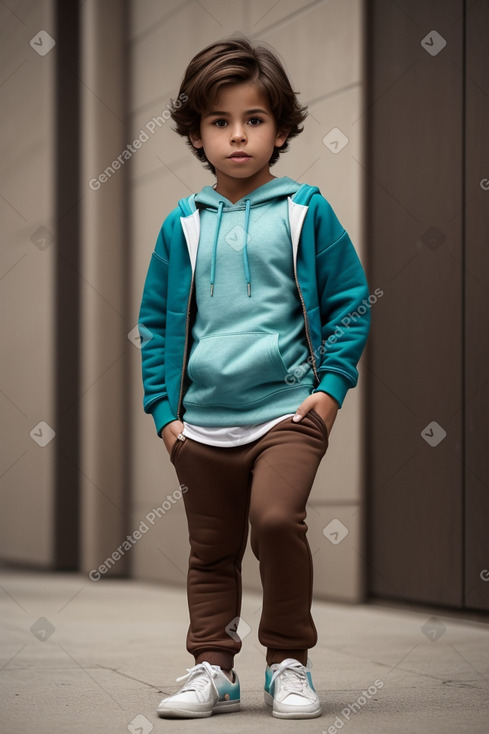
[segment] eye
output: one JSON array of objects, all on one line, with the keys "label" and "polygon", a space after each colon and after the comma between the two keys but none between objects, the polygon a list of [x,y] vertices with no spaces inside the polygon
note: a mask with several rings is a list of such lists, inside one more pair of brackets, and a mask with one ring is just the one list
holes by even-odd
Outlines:
[{"label": "eye", "polygon": [[250,118],[249,123],[253,125],[251,126],[256,126],[260,125],[263,121],[261,118],[253,117],[254,118]]},{"label": "eye", "polygon": [[[225,127],[223,126],[227,124],[227,121],[221,118],[214,120],[212,124],[217,127]],[[219,123],[224,123],[222,124]]]}]

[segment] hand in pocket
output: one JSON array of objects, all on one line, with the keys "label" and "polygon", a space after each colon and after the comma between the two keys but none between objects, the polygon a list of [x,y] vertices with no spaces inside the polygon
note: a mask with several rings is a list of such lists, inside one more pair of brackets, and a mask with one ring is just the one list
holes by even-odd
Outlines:
[{"label": "hand in pocket", "polygon": [[161,432],[161,436],[163,440],[168,453],[170,454],[174,444],[176,442],[178,434],[183,431],[183,422],[179,420],[175,420],[165,425]]}]

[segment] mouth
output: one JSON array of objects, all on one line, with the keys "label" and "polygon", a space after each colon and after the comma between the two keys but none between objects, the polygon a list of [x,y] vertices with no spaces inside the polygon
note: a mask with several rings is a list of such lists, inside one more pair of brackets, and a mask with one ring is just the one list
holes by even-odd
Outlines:
[{"label": "mouth", "polygon": [[247,160],[251,158],[247,153],[241,151],[237,151],[228,157],[230,159],[238,162]]}]

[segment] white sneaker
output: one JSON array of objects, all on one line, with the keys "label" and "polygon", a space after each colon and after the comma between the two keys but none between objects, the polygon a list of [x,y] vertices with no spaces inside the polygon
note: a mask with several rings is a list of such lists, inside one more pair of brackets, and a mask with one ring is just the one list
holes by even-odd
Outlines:
[{"label": "white sneaker", "polygon": [[298,661],[292,658],[288,658],[283,661],[266,667],[264,695],[265,703],[273,708],[272,713],[273,717],[287,719],[315,718],[322,714],[319,700],[312,683],[311,673]]},{"label": "white sneaker", "polygon": [[208,717],[215,713],[221,713],[237,711],[240,709],[240,686],[237,674],[233,671],[234,681],[230,681],[218,665],[212,665],[205,661],[187,670],[187,674],[175,679],[179,681],[188,679],[181,689],[176,693],[162,700],[157,709],[158,715],[163,717],[178,718],[201,718]]}]

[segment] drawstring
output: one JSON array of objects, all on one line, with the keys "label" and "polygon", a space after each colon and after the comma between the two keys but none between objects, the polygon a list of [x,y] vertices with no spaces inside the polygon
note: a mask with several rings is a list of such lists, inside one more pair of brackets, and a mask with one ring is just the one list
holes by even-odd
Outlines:
[{"label": "drawstring", "polygon": [[[247,282],[247,290],[248,296],[251,296],[251,279],[248,256],[247,247],[248,234],[251,203],[249,199],[245,199],[246,206],[245,213],[244,235],[243,258],[246,282]],[[216,271],[216,264],[217,246],[223,211],[224,203],[223,201],[219,201],[216,226],[214,237],[212,255],[210,281],[210,295],[213,296]]]},{"label": "drawstring", "polygon": [[219,201],[216,228],[214,238],[213,247],[211,268],[210,283],[210,294],[212,297],[214,287],[216,264],[216,255],[218,238],[224,203],[225,202]]},{"label": "drawstring", "polygon": [[248,296],[251,296],[251,281],[249,265],[247,250],[248,230],[249,225],[250,209],[251,204],[250,200],[246,199],[245,225],[243,253],[245,275],[247,282],[247,288]]}]

